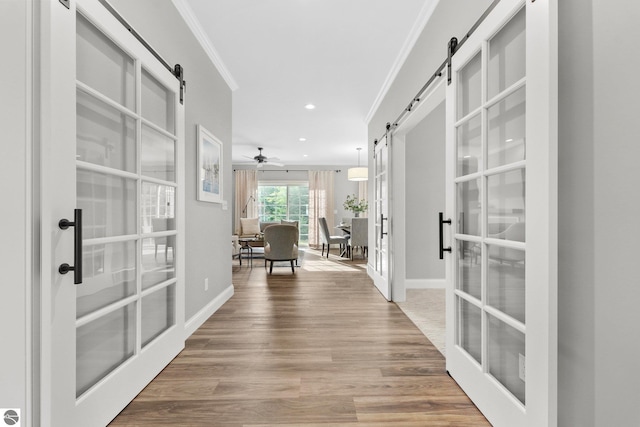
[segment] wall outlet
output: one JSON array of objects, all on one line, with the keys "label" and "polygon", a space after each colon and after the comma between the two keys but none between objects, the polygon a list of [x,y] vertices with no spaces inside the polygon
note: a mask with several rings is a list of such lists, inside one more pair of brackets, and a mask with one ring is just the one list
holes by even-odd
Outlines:
[{"label": "wall outlet", "polygon": [[207,291],[208,291],[209,287],[209,283],[208,278],[205,278],[204,283],[204,290]]},{"label": "wall outlet", "polygon": [[519,355],[519,377],[522,381],[526,381],[526,359],[524,355],[520,354]]}]

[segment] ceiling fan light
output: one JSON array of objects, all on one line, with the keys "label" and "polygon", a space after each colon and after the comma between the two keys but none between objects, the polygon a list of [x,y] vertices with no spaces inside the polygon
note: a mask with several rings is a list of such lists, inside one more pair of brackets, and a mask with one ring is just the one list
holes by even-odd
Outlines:
[{"label": "ceiling fan light", "polygon": [[368,168],[366,167],[355,167],[353,168],[349,168],[348,171],[348,180],[353,181],[367,181],[368,179]]}]

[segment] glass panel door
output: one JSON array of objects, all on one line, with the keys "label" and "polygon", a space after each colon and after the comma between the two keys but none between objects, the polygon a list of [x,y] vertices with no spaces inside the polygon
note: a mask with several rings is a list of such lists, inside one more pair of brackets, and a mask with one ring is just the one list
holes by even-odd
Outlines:
[{"label": "glass panel door", "polygon": [[[543,355],[548,366],[551,355],[543,350],[553,343],[554,333],[538,324],[530,326],[530,318],[537,310],[549,312],[549,300],[540,299],[556,282],[549,276],[542,282],[531,279],[535,273],[530,271],[532,261],[544,271],[552,260],[529,239],[544,236],[548,245],[554,238],[544,227],[535,230],[527,222],[532,209],[530,192],[548,200],[554,189],[536,187],[531,180],[537,177],[546,181],[554,166],[544,159],[529,155],[549,145],[550,140],[530,140],[537,118],[531,111],[529,83],[549,71],[540,69],[530,78],[535,65],[528,65],[528,12],[539,4],[507,0],[500,3],[452,58],[452,83],[447,90],[448,174],[447,194],[448,209],[452,216],[453,250],[449,264],[453,274],[448,290],[447,368],[459,384],[494,425],[538,425],[539,416],[549,416],[550,402],[540,405],[554,389],[527,374],[529,356],[537,360]],[[545,210],[544,219],[537,226],[553,220],[554,216]],[[545,370],[541,375],[548,379],[554,372]]]},{"label": "glass panel door", "polygon": [[308,183],[286,183],[268,182],[258,183],[258,214],[261,222],[297,221],[299,230],[299,244],[304,245],[308,245],[309,228],[309,189]]},{"label": "glass panel door", "polygon": [[74,207],[82,210],[82,240],[79,248],[83,264],[81,282],[74,286],[72,274],[62,275],[56,270],[61,260],[68,262],[71,255],[67,243],[75,228],[47,230],[49,220],[43,220],[43,234],[51,234],[55,242],[52,253],[43,255],[44,264],[55,264],[55,273],[43,285],[43,422],[48,425],[106,425],[184,346],[184,259],[180,249],[183,244],[183,159],[184,108],[178,101],[179,82],[96,0],[76,0],[68,10],[56,2],[43,7],[43,22],[48,20],[52,38],[61,37],[74,43],[52,43],[45,46],[42,59],[48,66],[42,89],[52,100],[42,105],[43,112],[67,137],[43,138],[43,145],[48,143],[55,168],[43,171],[43,180],[56,191],[43,205],[44,214],[61,218],[72,216]]},{"label": "glass panel door", "polygon": [[[176,247],[175,203],[176,195],[175,166],[175,101],[173,92],[163,87],[148,71],[113,42],[79,12],[77,18],[77,38],[79,46],[76,64],[78,80],[77,138],[77,206],[83,210],[83,252],[86,267],[83,286],[78,287],[76,297],[77,331],[76,359],[77,397],[89,390],[164,331],[174,324],[173,308],[176,276],[174,262]],[[109,56],[111,73],[122,78],[99,78],[92,69],[96,60]],[[141,81],[141,98],[137,99],[135,81]],[[137,328],[141,328],[142,344],[136,341]],[[158,260],[158,245],[163,253]],[[154,237],[144,238],[144,234]]]},{"label": "glass panel door", "polygon": [[390,176],[389,141],[391,136],[387,135],[383,140],[379,141],[374,148],[374,201],[373,205],[374,213],[374,234],[375,238],[374,257],[374,270],[373,279],[375,285],[387,300],[391,301],[391,294],[389,260],[390,254],[389,250],[390,246],[389,242],[391,237],[389,219],[389,194]]},{"label": "glass panel door", "polygon": [[[525,56],[525,10],[523,7],[505,26],[489,39],[473,58],[457,72],[458,111],[456,125],[457,177],[455,181],[457,189],[455,235],[457,250],[456,295],[459,325],[456,343],[490,373],[497,372],[501,373],[495,379],[510,392],[522,405],[526,404],[523,375],[519,374],[519,364],[527,358],[524,346],[513,346],[513,340],[524,343],[525,323],[524,302],[525,278],[525,220],[526,158],[524,150],[525,122]],[[487,56],[486,65],[482,68],[483,56]],[[486,86],[481,84],[484,78],[487,82]]]}]

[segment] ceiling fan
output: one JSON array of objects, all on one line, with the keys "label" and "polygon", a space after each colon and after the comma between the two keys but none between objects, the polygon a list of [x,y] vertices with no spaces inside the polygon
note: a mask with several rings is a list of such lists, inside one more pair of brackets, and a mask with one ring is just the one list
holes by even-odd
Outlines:
[{"label": "ceiling fan", "polygon": [[267,164],[279,167],[283,167],[285,165],[276,161],[280,160],[274,156],[269,158],[263,155],[262,152],[263,148],[258,146],[259,154],[253,157],[245,156],[246,158],[251,159],[256,162],[256,168],[260,168]]}]

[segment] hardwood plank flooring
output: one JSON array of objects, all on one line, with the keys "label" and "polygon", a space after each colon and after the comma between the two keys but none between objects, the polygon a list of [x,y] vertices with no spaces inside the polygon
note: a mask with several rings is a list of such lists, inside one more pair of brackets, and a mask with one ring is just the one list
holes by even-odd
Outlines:
[{"label": "hardwood plank flooring", "polygon": [[445,361],[440,353],[395,304],[385,301],[366,274],[366,264],[362,261],[343,261],[333,254],[328,261],[309,249],[294,276],[288,267],[274,267],[273,275],[268,275],[259,259],[252,268],[235,263],[233,269],[234,296],[187,340],[185,349],[122,412],[110,425],[115,426],[212,426],[245,427],[420,426],[490,426],[488,422],[445,371]]}]

